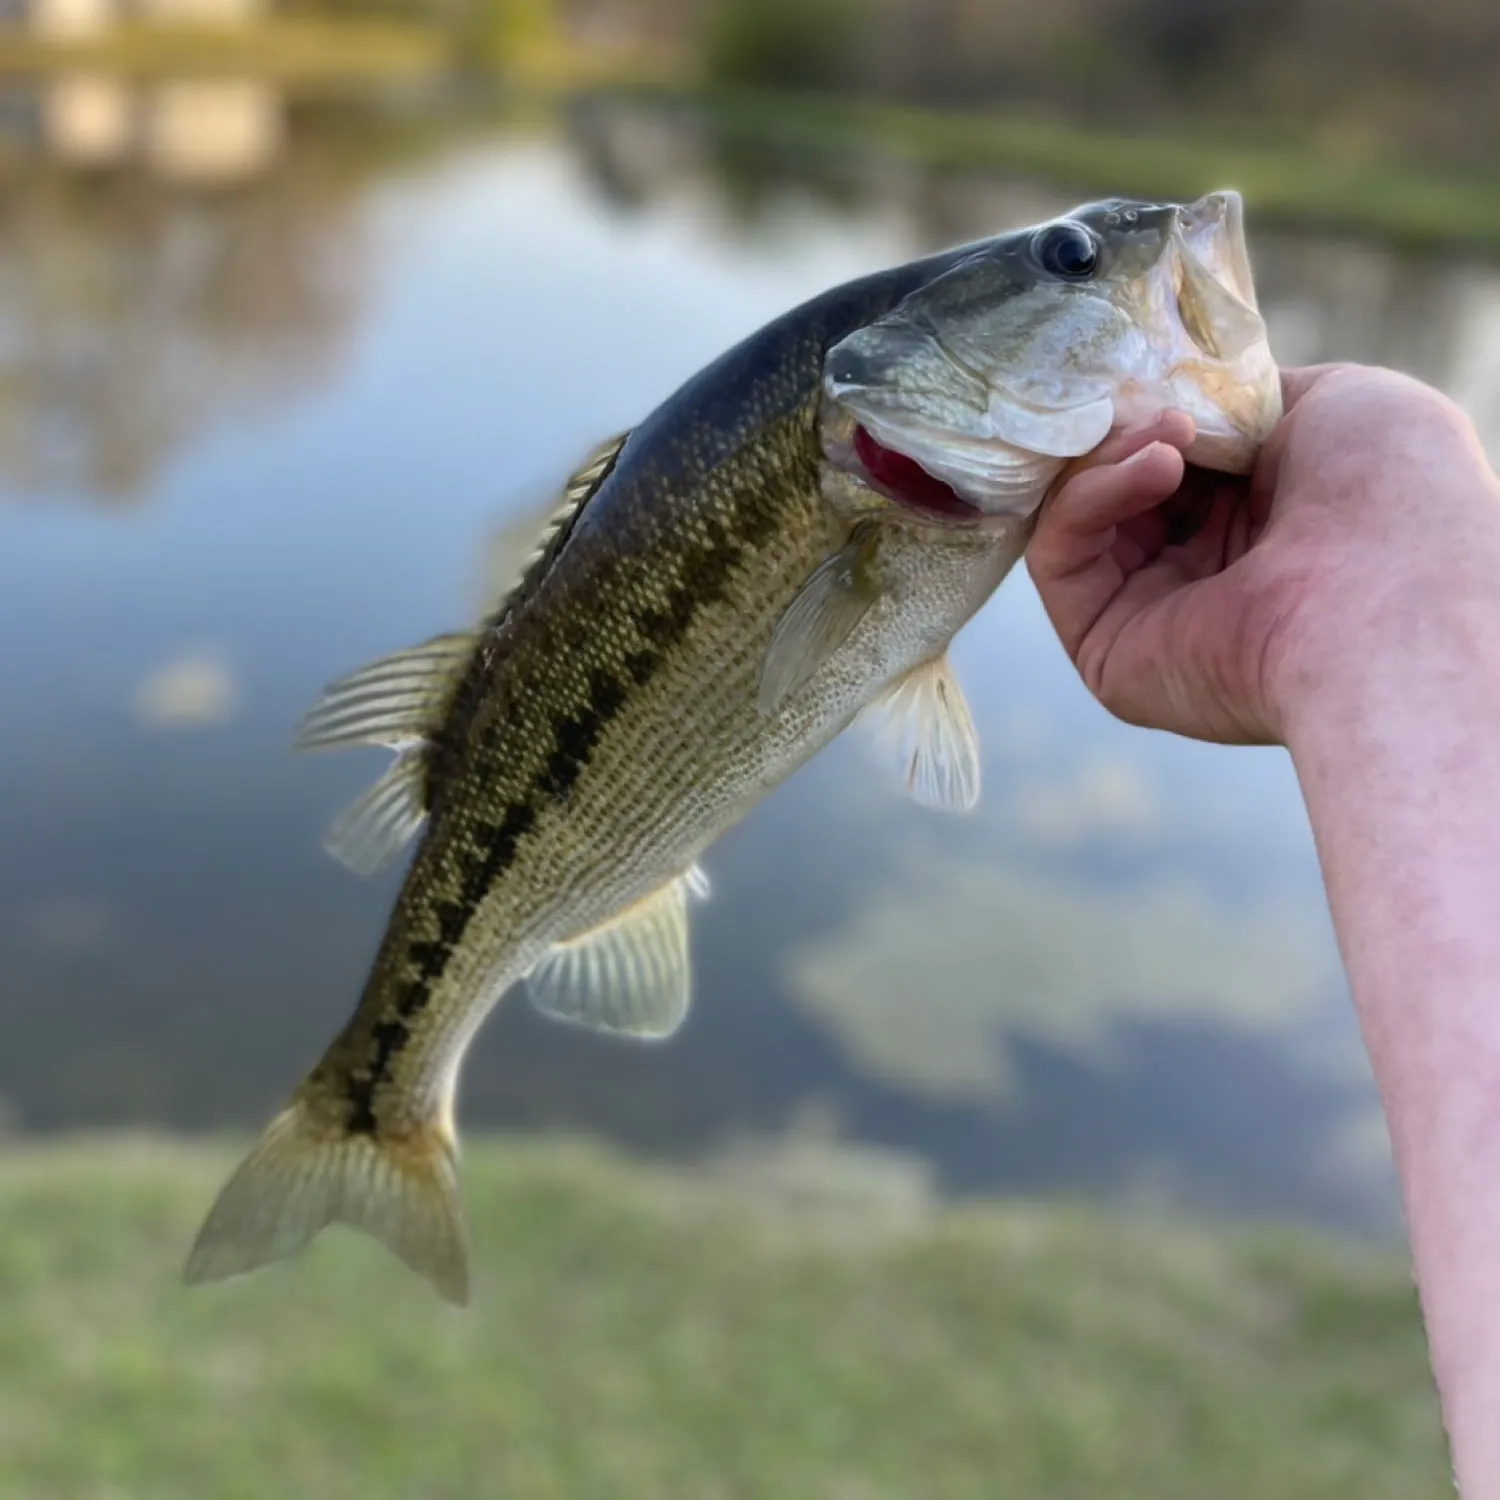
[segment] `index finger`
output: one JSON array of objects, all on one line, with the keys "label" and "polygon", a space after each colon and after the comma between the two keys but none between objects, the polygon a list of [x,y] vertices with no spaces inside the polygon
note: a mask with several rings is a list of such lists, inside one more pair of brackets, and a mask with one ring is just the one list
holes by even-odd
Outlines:
[{"label": "index finger", "polygon": [[1071,461],[1053,483],[1050,493],[1055,495],[1080,474],[1092,469],[1121,462],[1157,442],[1164,442],[1185,452],[1196,434],[1196,426],[1188,413],[1168,408],[1143,422],[1113,431],[1095,449]]}]

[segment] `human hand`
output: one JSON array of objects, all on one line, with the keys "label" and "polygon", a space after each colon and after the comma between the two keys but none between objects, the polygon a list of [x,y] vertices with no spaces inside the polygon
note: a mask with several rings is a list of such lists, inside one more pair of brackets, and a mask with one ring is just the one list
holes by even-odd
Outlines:
[{"label": "human hand", "polygon": [[1500,558],[1500,490],[1468,418],[1446,398],[1415,380],[1383,370],[1343,364],[1284,372],[1286,413],[1248,479],[1186,470],[1183,454],[1194,432],[1189,418],[1178,412],[1112,438],[1070,471],[1045,505],[1027,555],[1029,568],[1052,623],[1088,687],[1117,716],[1133,723],[1225,743],[1284,743],[1288,713],[1331,672],[1352,670],[1385,634],[1416,629],[1426,604],[1495,587],[1493,563]]}]

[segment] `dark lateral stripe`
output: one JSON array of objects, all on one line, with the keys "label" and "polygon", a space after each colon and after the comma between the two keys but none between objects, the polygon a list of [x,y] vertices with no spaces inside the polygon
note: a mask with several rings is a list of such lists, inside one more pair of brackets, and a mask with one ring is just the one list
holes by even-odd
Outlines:
[{"label": "dark lateral stripe", "polygon": [[590,673],[585,702],[552,724],[552,748],[525,798],[511,805],[498,824],[478,825],[464,863],[458,900],[441,902],[435,909],[438,938],[410,943],[407,955],[412,976],[401,988],[394,1015],[383,1018],[371,1031],[372,1049],[368,1066],[350,1075],[348,1129],[367,1135],[376,1132],[375,1096],[392,1071],[451,956],[462,941],[469,923],[494,883],[514,861],[520,842],[535,825],[540,807],[565,796],[581,776],[603,732],[627,702],[631,686],[642,688],[650,682],[671,650],[682,641],[702,609],[721,601],[747,550],[763,544],[774,528],[775,516],[770,505],[750,505],[741,515],[737,532],[710,516],[703,525],[703,544],[680,555],[677,584],[660,603],[635,619],[642,644],[623,659],[623,676],[600,666]]},{"label": "dark lateral stripe", "polygon": [[462,735],[453,732],[469,724],[482,698],[494,667],[499,634],[541,586],[575,532],[585,512],[613,472],[628,439],[628,433],[597,450],[593,460],[571,478],[565,492],[565,502],[554,515],[538,549],[515,584],[484,623],[479,647],[473,652],[455,690],[443,729],[430,750],[424,772],[425,781],[424,800],[431,811],[434,789],[457,769]]},{"label": "dark lateral stripe", "polygon": [[377,1130],[375,1103],[378,1090],[388,1081],[398,1056],[410,1040],[414,1024],[430,1002],[432,990],[479,900],[469,898],[470,889],[478,889],[480,897],[498,873],[514,860],[518,844],[534,824],[537,816],[529,802],[511,805],[498,824],[481,824],[474,829],[474,845],[465,870],[463,904],[444,902],[437,915],[445,940],[412,944],[410,950],[417,976],[405,981],[397,992],[393,1015],[384,1016],[371,1030],[371,1051],[368,1065],[351,1073],[346,1097],[349,1108],[347,1127],[352,1133],[370,1135]]}]

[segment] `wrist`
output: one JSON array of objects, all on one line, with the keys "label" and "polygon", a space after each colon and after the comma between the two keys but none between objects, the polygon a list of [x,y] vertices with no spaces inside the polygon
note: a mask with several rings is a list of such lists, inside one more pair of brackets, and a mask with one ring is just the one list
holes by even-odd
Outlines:
[{"label": "wrist", "polygon": [[1465,526],[1444,526],[1453,514],[1419,523],[1423,534],[1403,551],[1397,538],[1379,537],[1314,560],[1284,584],[1279,628],[1273,631],[1265,662],[1265,692],[1282,739],[1295,757],[1331,732],[1346,735],[1361,723],[1380,725],[1382,735],[1403,726],[1407,734],[1429,739],[1448,718],[1456,735],[1474,731],[1500,711],[1500,488],[1488,474],[1475,480],[1463,505]]}]

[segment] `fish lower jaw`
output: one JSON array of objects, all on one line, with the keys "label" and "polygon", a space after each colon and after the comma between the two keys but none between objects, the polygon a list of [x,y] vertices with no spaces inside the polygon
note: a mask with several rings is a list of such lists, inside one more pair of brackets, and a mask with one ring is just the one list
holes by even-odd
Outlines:
[{"label": "fish lower jaw", "polygon": [[[939,443],[927,448],[914,443],[896,447],[884,430],[878,435],[860,423],[838,453],[830,455],[841,470],[927,524],[970,531],[992,530],[1033,514],[1062,463],[1006,448],[1006,462],[994,476],[984,473],[984,449],[972,455],[973,463],[965,463],[960,449],[947,453]],[[1025,457],[1024,473],[1011,459]]]},{"label": "fish lower jaw", "polygon": [[1221,381],[1225,388],[1218,399],[1200,384],[1201,371],[1185,367],[1170,372],[1160,384],[1123,391],[1116,398],[1113,431],[1142,426],[1172,410],[1184,412],[1195,424],[1195,437],[1183,456],[1194,466],[1233,475],[1243,475],[1252,472],[1261,448],[1281,417],[1279,376],[1259,391]]}]

